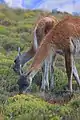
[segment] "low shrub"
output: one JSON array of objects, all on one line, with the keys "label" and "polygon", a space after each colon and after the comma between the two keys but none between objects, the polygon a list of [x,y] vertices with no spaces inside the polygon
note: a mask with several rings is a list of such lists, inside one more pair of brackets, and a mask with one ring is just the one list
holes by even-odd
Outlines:
[{"label": "low shrub", "polygon": [[9,33],[8,29],[5,27],[0,25],[0,34],[3,34],[8,35]]},{"label": "low shrub", "polygon": [[54,83],[55,85],[54,86],[54,90],[55,92],[64,91],[64,87],[65,87],[68,81],[67,82],[67,78],[66,73],[62,72],[63,71],[57,68],[55,68],[54,75],[54,81],[55,79]]},{"label": "low shrub", "polygon": [[66,113],[67,115],[70,113],[70,109],[68,107],[67,108],[65,104],[65,106],[61,106],[56,104],[57,105],[52,105],[39,98],[35,98],[37,97],[30,95],[26,94],[28,95],[19,95],[12,97],[9,98],[4,105],[4,113],[3,111],[5,118],[5,120],[10,120],[11,118],[15,120],[22,120],[20,119],[24,118],[24,120],[45,120],[43,119],[48,120],[61,120]]},{"label": "low shrub", "polygon": [[57,104],[53,104],[53,105],[48,103],[43,100],[32,95],[26,94],[28,95],[17,95],[13,97],[10,97],[6,102],[4,105],[3,113],[4,113],[5,120],[11,120],[9,119],[19,120],[23,120],[21,119],[28,120],[26,119],[31,120],[45,120],[43,119],[48,120],[80,120],[80,113],[79,115],[80,109],[80,97],[78,93],[78,97],[77,95],[75,99],[73,96],[73,99],[67,104],[61,105]]},{"label": "low shrub", "polygon": [[69,115],[69,120],[80,120],[80,93],[75,93],[73,98],[68,104],[68,105],[72,110],[70,117]]}]

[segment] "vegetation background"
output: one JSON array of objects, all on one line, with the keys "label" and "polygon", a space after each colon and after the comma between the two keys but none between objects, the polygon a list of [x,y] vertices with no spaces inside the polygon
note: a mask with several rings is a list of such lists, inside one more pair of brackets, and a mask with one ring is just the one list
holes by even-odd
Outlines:
[{"label": "vegetation background", "polygon": [[[37,79],[41,78],[41,72],[40,72],[35,76],[34,81],[35,81],[32,86],[32,95],[26,94],[28,95],[17,95],[19,92],[19,87],[17,83],[19,76],[13,71],[12,67],[16,54],[17,56],[17,51],[18,47],[21,47],[21,52],[27,51],[30,47],[32,43],[33,38],[33,34],[32,33],[36,22],[39,18],[42,15],[46,16],[47,15],[53,15],[59,20],[60,20],[65,16],[69,14],[65,12],[63,13],[59,12],[55,13],[53,10],[53,13],[50,13],[39,10],[33,10],[35,11],[16,9],[8,8],[8,7],[4,5],[0,5],[0,111],[1,117],[0,115],[0,120],[40,120],[80,120],[80,113],[79,115],[80,109],[80,99],[79,92],[74,94],[72,99],[70,102],[69,99],[70,99],[69,94],[66,98],[63,96],[67,93],[63,94],[64,89],[67,84],[67,79],[65,70],[64,65],[64,58],[60,56],[57,56],[57,59],[55,65],[55,87],[53,93],[54,99],[56,99],[56,101],[52,101],[49,99],[51,101],[45,102],[43,99],[39,98],[40,94],[38,95],[40,89],[39,82],[37,85]],[[79,54],[76,58],[76,65],[80,75],[80,59]],[[74,90],[78,90],[78,87],[75,81],[73,81],[73,86]],[[30,61],[24,68],[25,72],[28,67],[28,65],[32,62]],[[66,105],[64,101],[68,101],[67,100],[69,101]],[[49,104],[51,103],[58,103],[56,104]],[[51,98],[50,94],[49,97]]]}]

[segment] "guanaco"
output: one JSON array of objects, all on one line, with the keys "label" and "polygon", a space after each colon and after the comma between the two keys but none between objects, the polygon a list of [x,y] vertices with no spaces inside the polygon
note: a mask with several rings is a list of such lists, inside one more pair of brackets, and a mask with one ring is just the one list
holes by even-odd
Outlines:
[{"label": "guanaco", "polygon": [[[28,51],[23,53],[22,55],[20,52],[20,48],[18,51],[18,55],[14,61],[15,64],[13,68],[15,72],[19,73],[20,74],[21,74],[22,68],[24,65],[26,63],[33,58],[36,53],[37,50],[41,42],[41,41],[46,34],[58,23],[58,20],[53,16],[46,16],[48,17],[43,17],[38,20],[34,29],[33,33],[34,37],[33,41],[32,46]],[[54,59],[53,55],[49,55],[44,62],[42,66],[42,82],[41,89],[45,90],[46,85],[47,86],[49,90],[49,78],[48,80],[49,76],[49,71],[50,71],[51,86],[53,87],[53,83],[54,79],[53,81],[54,77],[52,73],[51,75],[52,72],[53,74],[53,59]]]},{"label": "guanaco", "polygon": [[55,27],[51,29],[48,33],[43,39],[36,53],[33,61],[30,67],[29,68],[28,72],[25,74],[28,86],[27,90],[29,88],[30,88],[32,81],[32,79],[39,70],[40,68],[43,63],[43,62],[47,57],[48,56],[55,53],[58,50],[62,51],[64,55],[65,61],[66,72],[67,74],[68,80],[68,84],[70,92],[72,92],[72,75],[73,77],[74,75],[75,79],[79,85],[80,87],[80,81],[77,70],[75,65],[74,56],[75,54],[80,52],[80,18],[78,17],[69,16],[65,18],[58,23]]}]

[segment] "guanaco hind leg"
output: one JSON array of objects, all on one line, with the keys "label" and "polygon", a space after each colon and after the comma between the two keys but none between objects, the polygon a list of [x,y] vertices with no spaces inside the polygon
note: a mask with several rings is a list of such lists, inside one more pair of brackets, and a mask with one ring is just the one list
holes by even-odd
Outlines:
[{"label": "guanaco hind leg", "polygon": [[75,65],[75,62],[73,60],[73,75],[75,79],[79,86],[80,86],[80,80],[77,69]]}]

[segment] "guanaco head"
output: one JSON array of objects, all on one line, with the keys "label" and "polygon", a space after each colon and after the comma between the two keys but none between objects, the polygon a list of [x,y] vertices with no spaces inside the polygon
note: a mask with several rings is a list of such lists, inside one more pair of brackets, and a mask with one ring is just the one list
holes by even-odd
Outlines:
[{"label": "guanaco head", "polygon": [[18,54],[15,59],[14,62],[13,69],[16,73],[21,74],[22,72],[21,68],[22,66],[21,61],[21,57],[20,46],[18,49]]},{"label": "guanaco head", "polygon": [[24,74],[20,75],[20,77],[18,81],[19,89],[19,93],[21,93],[19,94],[24,93],[30,90],[31,83],[29,82],[31,82],[30,79],[29,74],[31,73],[26,73],[28,74]]}]

